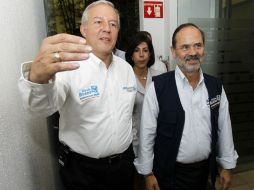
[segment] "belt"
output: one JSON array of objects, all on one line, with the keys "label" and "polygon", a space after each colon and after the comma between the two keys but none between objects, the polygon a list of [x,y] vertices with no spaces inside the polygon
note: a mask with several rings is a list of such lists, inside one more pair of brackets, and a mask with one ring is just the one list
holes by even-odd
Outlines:
[{"label": "belt", "polygon": [[83,160],[87,162],[96,163],[113,164],[118,162],[123,158],[125,158],[129,156],[130,155],[132,155],[132,146],[130,145],[127,150],[126,149],[123,153],[117,154],[116,154],[109,156],[101,158],[96,158],[88,157],[84,155],[77,153],[73,151],[70,151],[70,155],[71,157],[75,157],[75,158]]},{"label": "belt", "polygon": [[209,164],[209,160],[207,158],[206,160],[198,161],[200,162],[188,163],[184,163],[176,162],[176,166],[178,167],[189,168],[194,168],[192,169],[197,168],[201,168],[208,165]]}]

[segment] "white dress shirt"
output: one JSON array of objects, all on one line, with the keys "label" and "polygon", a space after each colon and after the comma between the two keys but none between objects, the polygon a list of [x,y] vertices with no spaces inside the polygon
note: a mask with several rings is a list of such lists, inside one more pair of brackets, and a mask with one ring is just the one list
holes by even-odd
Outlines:
[{"label": "white dress shirt", "polygon": [[146,91],[146,89],[152,81],[152,77],[163,73],[160,71],[152,70],[154,69],[150,68],[149,67],[147,75],[146,86],[144,87],[139,80],[137,76],[136,75],[137,87],[137,92],[136,96],[135,101],[133,112],[133,147],[135,155],[137,156],[139,141],[138,136],[139,138],[139,133],[141,118],[142,109],[144,96]]},{"label": "white dress shirt", "polygon": [[132,113],[136,92],[136,82],[134,73],[132,67],[125,61],[113,55],[113,59],[108,69],[101,60],[91,53],[89,59],[84,61],[79,61],[80,68],[73,71],[60,72],[55,75],[55,79],[50,84],[36,84],[31,82],[26,79],[30,64],[28,63],[23,64],[22,76],[19,81],[19,88],[21,92],[25,108],[31,112],[36,113],[42,116],[49,116],[58,110],[60,114],[59,127],[59,137],[60,141],[68,145],[75,152],[94,158],[100,158],[115,154],[122,152],[128,148],[132,141]]},{"label": "white dress shirt", "polygon": [[[210,109],[207,103],[208,97],[208,93],[204,81],[203,75],[200,69],[200,80],[196,88],[193,90],[187,79],[178,67],[176,67],[175,74],[176,84],[182,106],[185,112],[185,120],[183,132],[177,157],[177,161],[183,163],[192,163],[207,159],[211,151],[210,147],[211,143],[211,132]],[[147,174],[151,172],[153,167],[153,152],[154,140],[156,136],[157,119],[159,111],[158,103],[154,86],[152,82],[146,93],[143,105],[140,133],[140,144],[138,156],[134,163],[139,173],[143,174]],[[218,153],[217,162],[225,169],[235,168],[238,155],[234,148],[232,133],[231,122],[229,113],[228,102],[224,89],[222,89],[221,99],[219,111],[218,126]]]}]

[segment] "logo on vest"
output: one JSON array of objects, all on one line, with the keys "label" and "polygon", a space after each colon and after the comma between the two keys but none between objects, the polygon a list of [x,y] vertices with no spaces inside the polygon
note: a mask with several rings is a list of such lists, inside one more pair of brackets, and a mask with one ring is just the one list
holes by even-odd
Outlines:
[{"label": "logo on vest", "polygon": [[210,104],[210,108],[212,109],[220,105],[221,96],[219,95],[217,95],[217,96],[211,99],[209,103]]}]

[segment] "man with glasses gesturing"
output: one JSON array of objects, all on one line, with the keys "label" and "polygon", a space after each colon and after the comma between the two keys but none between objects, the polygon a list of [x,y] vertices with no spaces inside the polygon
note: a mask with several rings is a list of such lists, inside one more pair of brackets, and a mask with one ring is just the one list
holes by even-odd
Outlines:
[{"label": "man with glasses gesturing", "polygon": [[154,77],[153,83],[148,87],[144,100],[140,130],[140,140],[138,153],[138,157],[134,162],[138,172],[145,176],[146,185],[148,190],[205,190],[207,187],[209,173],[214,186],[217,172],[217,164],[219,165],[221,190],[226,190],[229,188],[232,178],[231,168],[235,168],[238,155],[234,148],[228,101],[225,92],[221,83],[218,79],[202,72],[201,66],[204,56],[204,33],[195,25],[191,23],[187,23],[179,26],[175,31],[172,38],[172,54],[177,62],[176,70]]}]

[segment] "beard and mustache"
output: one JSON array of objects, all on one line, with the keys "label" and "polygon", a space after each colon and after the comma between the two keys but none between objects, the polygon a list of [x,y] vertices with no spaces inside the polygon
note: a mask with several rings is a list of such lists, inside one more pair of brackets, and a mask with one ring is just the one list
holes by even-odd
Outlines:
[{"label": "beard and mustache", "polygon": [[[201,57],[197,55],[189,55],[187,56],[183,59],[181,59],[177,57],[177,63],[178,67],[182,70],[182,72],[192,73],[199,72],[200,66],[201,68],[201,64],[203,61],[203,57]],[[190,63],[191,62],[193,63]]]}]

